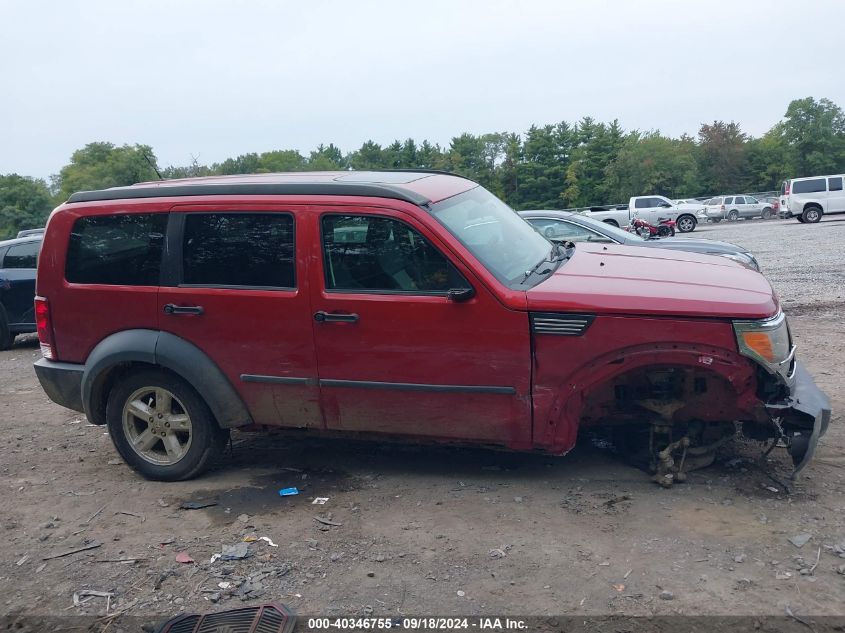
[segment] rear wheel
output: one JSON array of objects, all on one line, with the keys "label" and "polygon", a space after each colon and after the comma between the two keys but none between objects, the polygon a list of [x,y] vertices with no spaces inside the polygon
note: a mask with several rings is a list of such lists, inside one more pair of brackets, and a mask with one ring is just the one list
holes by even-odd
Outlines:
[{"label": "rear wheel", "polygon": [[814,207],[808,207],[803,211],[802,216],[804,223],[818,223],[822,216],[822,212],[820,208],[812,206]]},{"label": "rear wheel", "polygon": [[679,231],[682,233],[692,232],[696,227],[697,223],[696,219],[692,216],[688,215],[681,215],[676,221],[676,225]]},{"label": "rear wheel", "polygon": [[15,334],[10,331],[7,321],[5,312],[0,305],[0,350],[9,350],[13,345],[15,337]]},{"label": "rear wheel", "polygon": [[220,429],[207,405],[190,385],[182,379],[162,371],[146,370],[129,375],[118,382],[109,394],[106,415],[109,432],[116,448],[128,465],[147,479],[165,481],[185,480],[196,476],[206,469],[225,447],[229,431]]},{"label": "rear wheel", "polygon": [[727,219],[730,221],[737,221],[739,217],[739,214],[737,210],[731,210],[728,214]]},{"label": "rear wheel", "polygon": [[764,208],[761,215],[763,220],[767,220],[771,218],[772,216],[772,210],[769,208]]},{"label": "rear wheel", "polygon": [[800,223],[805,223],[804,217],[800,215],[795,217]]}]

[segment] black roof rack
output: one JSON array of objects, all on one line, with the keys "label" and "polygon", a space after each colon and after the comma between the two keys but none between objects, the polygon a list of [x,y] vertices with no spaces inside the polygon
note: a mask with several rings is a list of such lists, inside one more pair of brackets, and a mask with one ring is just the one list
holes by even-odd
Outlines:
[{"label": "black roof rack", "polygon": [[[413,191],[388,184],[372,183],[348,183],[329,181],[312,183],[302,182],[278,183],[205,183],[174,185],[142,186],[132,186],[74,193],[68,198],[67,203],[167,197],[223,195],[323,195],[346,196],[377,197],[400,200],[421,206],[431,202],[429,198]],[[424,170],[408,170],[422,172]]]}]

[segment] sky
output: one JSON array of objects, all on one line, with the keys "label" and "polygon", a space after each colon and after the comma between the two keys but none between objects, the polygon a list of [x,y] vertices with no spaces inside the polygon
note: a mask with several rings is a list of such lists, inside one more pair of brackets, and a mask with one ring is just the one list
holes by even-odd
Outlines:
[{"label": "sky", "polygon": [[205,165],[249,152],[296,148],[306,155],[320,144],[333,142],[348,152],[370,139],[382,144],[409,137],[444,144],[461,133],[524,132],[528,127],[589,116],[601,121],[618,119],[623,128],[695,135],[702,122],[736,120],[749,135],[760,136],[781,118],[792,98],[826,97],[845,108],[842,0],[670,0],[480,0],[282,0],[270,1],[166,0],[0,0],[0,172],[46,178],[58,172],[74,151],[93,141],[151,144],[161,166],[190,164],[193,156]]}]

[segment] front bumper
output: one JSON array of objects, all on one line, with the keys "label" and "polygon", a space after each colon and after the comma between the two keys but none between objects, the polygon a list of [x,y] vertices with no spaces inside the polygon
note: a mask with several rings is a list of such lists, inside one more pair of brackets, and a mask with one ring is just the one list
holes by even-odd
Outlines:
[{"label": "front bumper", "polygon": [[84,368],[85,365],[56,362],[42,358],[34,363],[35,372],[45,392],[52,401],[64,407],[80,412],[84,412],[81,387]]},{"label": "front bumper", "polygon": [[778,417],[785,421],[786,430],[794,436],[801,435],[806,441],[806,450],[799,455],[792,453],[794,465],[793,479],[798,475],[814,456],[819,440],[826,433],[830,423],[832,412],[829,399],[815,384],[813,378],[799,361],[795,361],[795,369],[791,377],[785,379],[790,395],[784,401],[767,405],[767,409],[773,417]]}]

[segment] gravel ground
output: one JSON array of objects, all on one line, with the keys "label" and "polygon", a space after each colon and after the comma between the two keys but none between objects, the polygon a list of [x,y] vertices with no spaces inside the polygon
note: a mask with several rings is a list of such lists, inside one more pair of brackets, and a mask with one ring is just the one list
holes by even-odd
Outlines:
[{"label": "gravel ground", "polygon": [[[783,615],[787,610],[805,620],[824,615],[845,616],[845,431],[839,411],[845,410],[842,370],[845,347],[841,285],[845,279],[841,253],[845,217],[808,227],[789,220],[701,226],[693,235],[732,241],[752,249],[793,315],[790,319],[801,357],[833,402],[835,420],[801,482],[787,488],[753,466],[755,446],[737,442],[726,447],[713,467],[691,473],[687,483],[665,490],[655,487],[647,474],[586,443],[565,458],[439,447],[412,447],[308,440],[289,441],[280,436],[234,434],[234,452],[218,469],[195,481],[168,484],[143,481],[120,462],[103,428],[90,426],[81,416],[50,403],[37,383],[30,364],[39,356],[36,340],[22,337],[11,351],[0,352],[0,613],[106,616],[122,612],[152,621],[184,612],[204,612],[273,600],[289,604],[301,614],[362,615],[452,614],[667,615]],[[212,555],[242,542],[248,558],[210,563]],[[780,479],[789,471],[786,457],[776,450],[766,467]],[[74,607],[74,592],[105,591],[112,597],[81,598],[85,603]],[[199,511],[179,509],[188,500],[208,500],[217,504]],[[281,499],[278,488],[298,485],[300,496]],[[316,496],[330,498],[324,506],[310,504]],[[87,545],[94,549],[54,557]],[[177,562],[180,551],[196,562]]]}]

